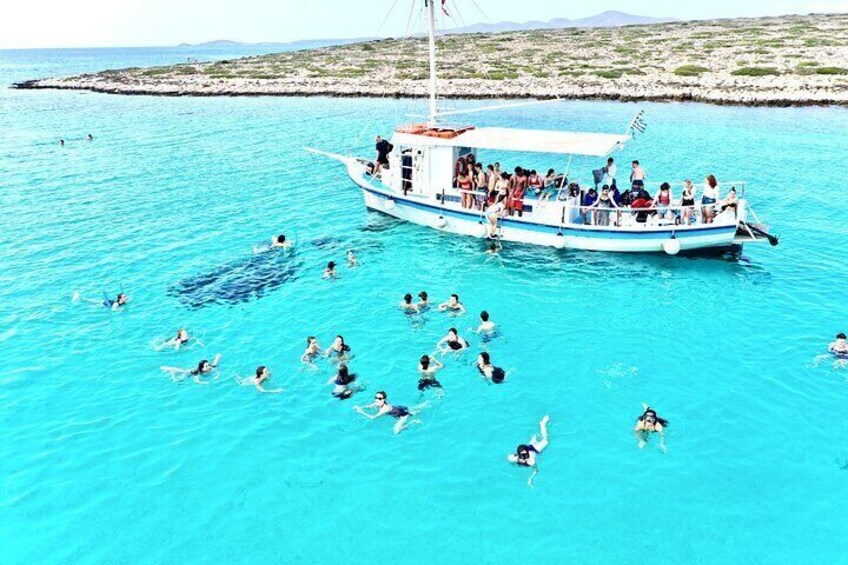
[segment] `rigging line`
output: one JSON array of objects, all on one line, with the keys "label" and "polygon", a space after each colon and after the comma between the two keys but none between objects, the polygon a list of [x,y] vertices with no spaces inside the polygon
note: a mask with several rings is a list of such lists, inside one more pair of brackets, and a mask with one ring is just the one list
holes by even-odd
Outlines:
[{"label": "rigging line", "polygon": [[491,19],[481,8],[476,0],[472,0],[472,3],[488,23],[493,23]]},{"label": "rigging line", "polygon": [[385,17],[380,25],[377,29],[375,36],[378,37],[384,26],[392,14],[399,0],[394,0],[390,8]]}]

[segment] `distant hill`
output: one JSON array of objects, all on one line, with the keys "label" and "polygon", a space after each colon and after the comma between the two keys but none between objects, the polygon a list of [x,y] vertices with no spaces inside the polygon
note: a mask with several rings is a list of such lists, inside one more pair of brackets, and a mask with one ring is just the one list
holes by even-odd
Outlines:
[{"label": "distant hill", "polygon": [[521,23],[515,22],[479,23],[468,26],[445,30],[444,34],[487,33],[496,33],[510,31],[521,31],[539,29],[586,28],[600,28],[673,22],[678,20],[671,18],[660,18],[636,15],[626,13],[618,11],[607,11],[590,17],[571,20],[566,18],[556,18],[547,22],[537,21],[529,21]]}]

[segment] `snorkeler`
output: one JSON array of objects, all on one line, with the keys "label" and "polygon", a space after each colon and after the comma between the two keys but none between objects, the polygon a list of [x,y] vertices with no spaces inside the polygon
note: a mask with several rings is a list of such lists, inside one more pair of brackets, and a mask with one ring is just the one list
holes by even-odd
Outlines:
[{"label": "snorkeler", "polygon": [[436,347],[437,349],[443,356],[451,351],[458,352],[468,348],[468,344],[466,340],[458,335],[456,328],[451,327],[444,337],[437,342]]},{"label": "snorkeler", "polygon": [[441,384],[436,378],[437,372],[445,366],[435,358],[424,354],[420,359],[418,369],[419,373],[421,377],[418,383],[418,390],[422,392],[428,388],[442,388]]},{"label": "snorkeler", "polygon": [[309,336],[307,339],[307,346],[303,354],[300,359],[302,363],[307,364],[312,364],[315,358],[321,353],[321,349],[316,337],[314,336]]},{"label": "snorkeler", "polygon": [[459,300],[458,294],[451,294],[449,300],[439,305],[437,309],[441,312],[448,311],[453,315],[460,315],[465,314],[466,311],[465,308]]},{"label": "snorkeler", "polygon": [[184,376],[191,375],[195,383],[207,385],[211,382],[199,380],[201,376],[210,373],[217,368],[221,357],[220,353],[216,354],[216,355],[211,363],[205,359],[199,362],[197,368],[193,369],[184,369],[164,366],[160,367],[161,370],[172,374],[172,378],[178,375]]},{"label": "snorkeler", "polygon": [[353,250],[349,249],[347,252],[347,258],[348,266],[349,268],[353,268],[357,267],[358,263],[358,260]]},{"label": "snorkeler", "polygon": [[485,338],[491,338],[495,336],[497,324],[491,320],[488,312],[484,310],[480,314],[481,323],[474,332],[475,333],[482,336],[484,340],[488,340]]},{"label": "snorkeler", "polygon": [[634,430],[634,434],[639,441],[639,447],[644,448],[647,444],[648,437],[650,433],[658,433],[660,436],[660,449],[666,452],[664,429],[669,425],[668,421],[658,416],[656,411],[650,408],[647,404],[643,403],[643,414],[638,418]]},{"label": "snorkeler", "polygon": [[265,366],[259,366],[255,372],[255,376],[246,382],[243,379],[242,384],[253,384],[260,393],[269,393],[274,394],[283,392],[283,388],[279,388],[271,390],[263,388],[263,383],[270,379],[271,373],[269,369]]},{"label": "snorkeler", "polygon": [[408,293],[404,295],[403,300],[399,305],[399,308],[406,313],[418,313],[419,309],[418,305],[414,304],[412,301],[412,295]]},{"label": "snorkeler", "polygon": [[175,350],[179,350],[183,346],[187,345],[193,340],[202,347],[204,347],[204,345],[199,339],[195,338],[191,338],[188,333],[185,329],[179,329],[176,336],[166,341],[164,345],[167,347],[174,347]]},{"label": "snorkeler", "polygon": [[[394,426],[394,433],[397,434],[413,424],[423,424],[420,420],[416,419],[410,420],[410,417],[416,416],[423,408],[427,406],[426,402],[419,405],[411,409],[401,405],[393,406],[387,402],[387,397],[385,391],[378,391],[375,396],[375,402],[364,407],[355,406],[354,410],[371,420],[387,415],[394,417],[397,421]],[[367,410],[370,409],[376,409],[375,414],[370,414]]]},{"label": "snorkeler", "polygon": [[537,460],[537,455],[541,453],[549,444],[547,425],[550,419],[547,414],[540,420],[539,425],[541,440],[534,434],[528,443],[518,445],[515,453],[507,456],[508,461],[517,465],[525,467],[529,467],[533,469],[532,473],[527,482],[528,486],[532,487],[533,479],[538,473]]},{"label": "snorkeler", "polygon": [[129,302],[129,299],[125,293],[121,292],[113,299],[104,294],[104,299],[100,300],[87,298],[82,298],[78,290],[73,293],[72,300],[75,302],[80,300],[108,308],[114,311],[118,311]]},{"label": "snorkeler", "polygon": [[328,279],[332,279],[336,278],[335,266],[336,266],[335,262],[330,261],[327,266],[321,278]]},{"label": "snorkeler", "polygon": [[335,384],[332,395],[339,400],[344,400],[350,398],[356,392],[360,392],[361,388],[349,386],[356,380],[356,375],[350,373],[346,364],[339,364],[337,374],[330,378],[326,384]]},{"label": "snorkeler", "polygon": [[832,353],[837,357],[841,359],[848,359],[848,341],[846,341],[846,333],[840,333],[836,335],[836,340],[828,345],[828,350]]},{"label": "snorkeler", "polygon": [[335,357],[335,360],[339,362],[350,358],[350,353],[351,349],[345,342],[343,336],[337,335],[332,344],[325,352],[325,357]]},{"label": "snorkeler", "polygon": [[499,384],[503,383],[508,375],[502,368],[494,366],[491,362],[489,352],[481,352],[478,357],[476,364],[479,372],[483,378],[494,384]]},{"label": "snorkeler", "polygon": [[425,291],[421,291],[418,295],[420,300],[416,305],[419,311],[422,311],[429,308],[430,304],[428,297],[428,293]]}]

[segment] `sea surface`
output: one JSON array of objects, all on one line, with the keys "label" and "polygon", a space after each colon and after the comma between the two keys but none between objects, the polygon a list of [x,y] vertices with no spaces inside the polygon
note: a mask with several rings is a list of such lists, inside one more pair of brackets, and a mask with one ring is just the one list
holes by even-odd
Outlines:
[{"label": "sea surface", "polygon": [[[615,155],[621,166],[638,157],[652,180],[745,180],[753,209],[782,237],[780,246],[747,245],[741,260],[601,254],[507,245],[499,260],[486,260],[483,241],[447,235],[369,212],[339,165],[304,152],[304,146],[371,156],[374,136],[424,110],[420,102],[383,99],[123,97],[82,92],[9,90],[5,85],[30,78],[240,54],[148,49],[0,51],[0,505],[0,560],[4,563],[374,563],[848,563],[848,371],[822,355],[837,331],[848,331],[846,240],[848,236],[848,112],[843,108],[750,108],[697,105],[567,102],[468,116],[480,124],[620,133],[638,108],[644,108],[648,130]],[[395,436],[388,420],[367,421],[352,410],[384,389],[393,404],[418,404],[416,361],[453,325],[472,342],[468,355],[447,358],[440,377],[446,394],[421,412],[422,424]],[[298,361],[309,334],[324,347],[342,333],[356,355],[350,366],[368,390],[343,403],[330,396],[331,364],[307,368]],[[507,464],[505,456],[530,437],[544,413],[551,415],[550,439],[532,489],[525,470]],[[404,293],[423,290],[440,302],[456,291],[469,312],[453,319],[434,312],[410,319],[395,308]],[[641,450],[631,431],[644,401],[670,421],[665,454],[654,438]],[[173,379],[160,366],[189,367],[222,354],[220,367],[206,386]],[[470,365],[483,346],[510,373],[506,385],[488,386]],[[488,154],[482,160],[542,169],[567,166],[559,156]],[[235,382],[265,364],[284,393],[267,396]],[[282,232],[298,240],[293,255],[253,254],[253,247]],[[468,331],[486,308],[503,335],[485,345]],[[132,302],[120,313],[70,298],[75,291],[92,300],[126,291]],[[176,352],[156,346],[183,327],[204,342]],[[598,160],[573,160],[572,175],[588,179]],[[338,280],[321,280],[330,259],[340,264]],[[343,258],[353,248],[361,263],[351,270]]]}]

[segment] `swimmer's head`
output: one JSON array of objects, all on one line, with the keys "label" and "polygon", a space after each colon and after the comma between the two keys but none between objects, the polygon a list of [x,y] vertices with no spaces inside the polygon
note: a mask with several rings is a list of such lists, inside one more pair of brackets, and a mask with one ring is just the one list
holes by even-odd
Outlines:
[{"label": "swimmer's head", "polygon": [[412,295],[408,293],[404,295],[404,301],[406,304],[410,304],[412,301]]},{"label": "swimmer's head", "polygon": [[209,361],[205,359],[200,361],[197,368],[197,372],[200,373],[208,372],[211,368]]},{"label": "swimmer's head", "polygon": [[307,344],[308,346],[311,345],[316,342],[316,337],[314,336],[308,336],[307,340]]},{"label": "swimmer's head", "polygon": [[430,362],[430,357],[427,355],[423,355],[420,359],[420,364],[422,369],[427,370],[429,366]]},{"label": "swimmer's head", "polygon": [[375,395],[375,402],[378,406],[382,406],[386,402],[387,398],[386,392],[382,391],[378,391]]},{"label": "swimmer's head", "polygon": [[179,329],[176,336],[178,340],[183,341],[187,341],[188,337],[188,332],[184,329]]},{"label": "swimmer's head", "polygon": [[346,364],[340,364],[338,368],[338,376],[342,379],[340,380],[345,380],[349,375],[349,370]]},{"label": "swimmer's head", "polygon": [[119,293],[117,296],[117,301],[116,299],[117,304],[122,305],[126,304],[127,300],[127,296],[123,293]]},{"label": "swimmer's head", "polygon": [[419,298],[423,301],[427,301],[428,299],[428,295],[426,291],[421,291],[418,295]]},{"label": "swimmer's head", "polygon": [[497,250],[496,244],[493,242],[491,242],[489,246],[489,251],[496,252]]},{"label": "swimmer's head", "polygon": [[485,322],[489,320],[489,313],[485,310],[481,312],[480,315],[481,320]]},{"label": "swimmer's head", "polygon": [[342,347],[346,344],[342,335],[338,335],[335,337],[334,344],[338,347]]},{"label": "swimmer's head", "polygon": [[286,236],[283,234],[279,234],[276,239],[277,243],[283,244],[286,240]]},{"label": "swimmer's head", "polygon": [[841,333],[837,334],[836,338],[841,340],[845,340],[846,338],[846,334],[844,333]]},{"label": "swimmer's head", "polygon": [[490,363],[490,354],[487,352],[481,352],[478,357],[478,364],[487,365],[491,364]]},{"label": "swimmer's head", "polygon": [[450,302],[454,304],[459,302],[459,298],[457,294],[451,294],[450,298]]},{"label": "swimmer's head", "polygon": [[331,261],[329,261],[327,266],[327,270],[331,270],[330,271],[334,270],[335,266],[335,262]]},{"label": "swimmer's head", "polygon": [[516,456],[518,460],[523,462],[528,460],[530,455],[530,451],[529,447],[525,444],[521,444],[517,446],[516,452]]},{"label": "swimmer's head", "polygon": [[647,409],[643,415],[643,421],[648,424],[653,425],[657,423],[657,415],[655,411],[651,409]]},{"label": "swimmer's head", "polygon": [[452,327],[448,330],[448,334],[453,336],[456,337],[458,336],[457,331],[457,329],[453,327]]},{"label": "swimmer's head", "polygon": [[266,366],[258,366],[256,370],[256,376],[257,378],[261,378],[269,376],[269,373]]},{"label": "swimmer's head", "polygon": [[354,257],[355,255],[353,250],[351,249],[350,248],[347,252],[348,257]]}]

